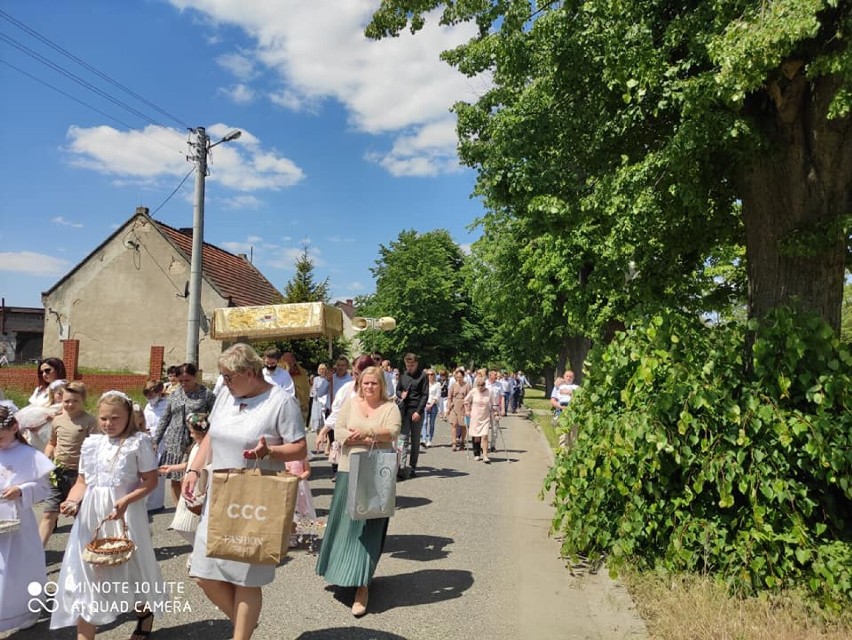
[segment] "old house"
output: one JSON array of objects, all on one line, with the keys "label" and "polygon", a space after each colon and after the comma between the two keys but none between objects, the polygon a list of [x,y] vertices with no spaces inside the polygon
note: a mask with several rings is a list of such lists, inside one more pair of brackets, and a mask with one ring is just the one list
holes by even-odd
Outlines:
[{"label": "old house", "polygon": [[[185,361],[192,229],[175,229],[150,217],[147,208],[139,207],[132,217],[42,296],[45,312],[44,343],[43,354],[62,354],[61,339],[75,339],[80,341],[79,367],[148,372],[150,346],[163,345],[166,365]],[[273,304],[282,301],[281,293],[242,255],[236,255],[205,242],[203,249],[202,306],[199,364],[208,378],[216,373],[216,359],[223,349],[223,343],[209,337],[209,319],[214,308],[222,307]]]}]

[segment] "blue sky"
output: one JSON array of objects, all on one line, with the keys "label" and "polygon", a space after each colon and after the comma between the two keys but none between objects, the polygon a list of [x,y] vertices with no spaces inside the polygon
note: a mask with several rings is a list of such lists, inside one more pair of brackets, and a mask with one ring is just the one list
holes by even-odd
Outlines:
[{"label": "blue sky", "polygon": [[[463,248],[479,235],[466,228],[483,211],[480,202],[471,198],[475,175],[458,164],[452,105],[457,100],[473,101],[487,88],[488,78],[467,79],[438,59],[438,53],[470,38],[471,27],[440,29],[434,19],[424,32],[378,42],[367,41],[362,32],[379,0],[167,0],[50,2],[46,0],[7,0],[0,7],[9,16],[126,87],[166,113],[136,99],[66,57],[0,14],[0,135],[0,294],[10,306],[41,306],[41,295],[133,214],[137,205],[156,210],[189,171],[186,126],[204,126],[214,142],[233,129],[244,131],[240,139],[213,148],[206,197],[205,240],[237,253],[253,251],[255,265],[281,290],[293,274],[294,258],[308,241],[318,278],[329,278],[333,298],[347,298],[374,291],[371,272],[380,244],[388,244],[404,229],[446,228]],[[193,176],[154,216],[175,228],[192,225],[193,180]],[[19,49],[24,46],[158,123],[151,122],[88,90]],[[44,82],[95,108],[102,114],[54,91]]]}]

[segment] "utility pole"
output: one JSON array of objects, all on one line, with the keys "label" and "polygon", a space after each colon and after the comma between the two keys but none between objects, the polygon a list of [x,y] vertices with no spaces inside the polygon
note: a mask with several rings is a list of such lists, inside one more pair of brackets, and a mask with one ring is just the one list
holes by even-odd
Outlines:
[{"label": "utility pole", "polygon": [[195,142],[189,142],[192,154],[186,159],[196,163],[195,190],[191,263],[189,286],[189,302],[187,330],[186,362],[199,366],[199,341],[200,319],[202,311],[201,298],[203,263],[204,208],[205,202],[205,181],[208,174],[208,156],[209,150],[221,143],[238,139],[242,135],[240,130],[233,131],[211,145],[204,126],[189,130],[196,135]]},{"label": "utility pole", "polygon": [[195,143],[190,143],[194,154],[187,159],[196,163],[195,187],[195,198],[193,212],[193,226],[191,264],[189,286],[189,302],[187,331],[186,362],[199,365],[199,337],[201,306],[201,292],[203,261],[203,236],[205,193],[205,182],[207,174],[207,159],[209,139],[204,127],[198,127],[192,131],[196,134]]}]

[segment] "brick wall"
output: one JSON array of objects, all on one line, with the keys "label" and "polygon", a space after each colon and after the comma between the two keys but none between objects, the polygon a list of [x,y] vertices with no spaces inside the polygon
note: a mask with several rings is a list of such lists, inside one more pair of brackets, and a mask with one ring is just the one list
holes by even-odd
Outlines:
[{"label": "brick wall", "polygon": [[[130,393],[140,393],[146,381],[151,378],[160,379],[162,375],[164,348],[160,346],[151,346],[149,374],[136,374],[80,373],[76,371],[79,354],[79,340],[64,340],[63,345],[63,361],[66,365],[68,378],[82,381],[91,395],[98,395],[108,390],[118,390]],[[0,389],[8,389],[29,395],[36,386],[36,365],[27,368],[9,367],[0,368]]]}]

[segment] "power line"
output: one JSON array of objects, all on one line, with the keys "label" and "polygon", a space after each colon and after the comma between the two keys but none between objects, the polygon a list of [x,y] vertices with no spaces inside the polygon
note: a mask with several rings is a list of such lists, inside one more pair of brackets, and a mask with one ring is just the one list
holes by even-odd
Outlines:
[{"label": "power line", "polygon": [[23,44],[5,34],[0,33],[0,40],[4,41],[18,49],[22,52],[84,87],[151,124],[168,129],[165,126],[129,105],[93,85],[76,74],[66,69]]},{"label": "power line", "polygon": [[51,84],[4,60],[0,59],[0,62],[39,83],[100,114],[129,129],[134,129],[134,127],[97,108]]},{"label": "power line", "polygon": [[150,215],[152,216],[158,212],[180,189],[189,177],[189,176],[193,174],[195,170],[194,166],[184,177],[175,189],[171,193]]},{"label": "power line", "polygon": [[17,27],[63,55],[77,63],[112,85],[128,94],[185,128],[191,128],[186,122],[166,111],[111,77],[86,62],[67,50],[4,11],[0,8],[0,16]]}]

